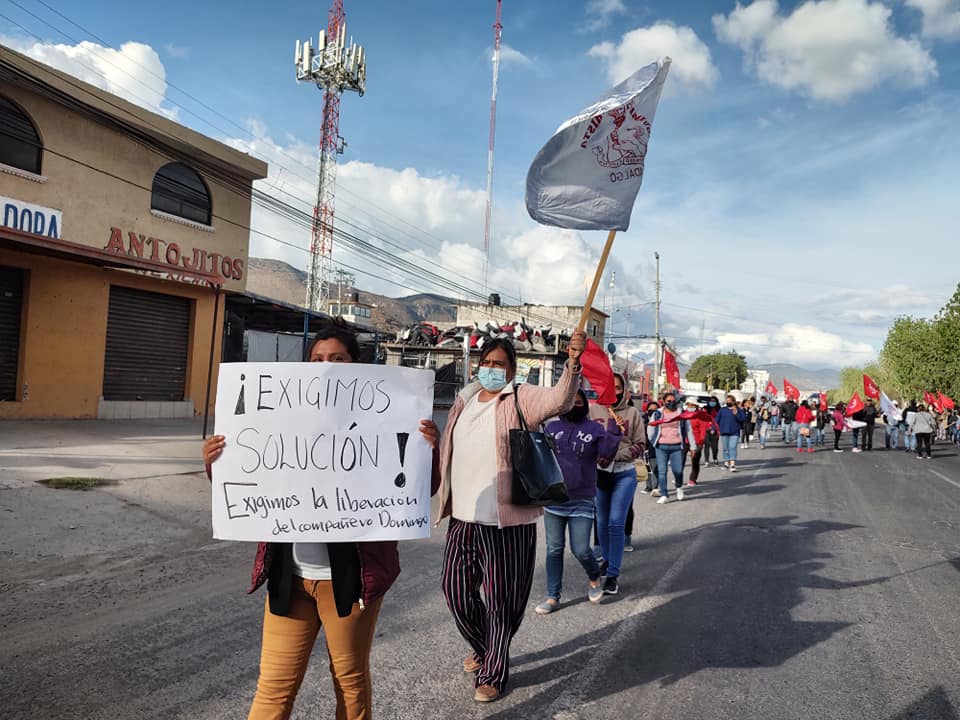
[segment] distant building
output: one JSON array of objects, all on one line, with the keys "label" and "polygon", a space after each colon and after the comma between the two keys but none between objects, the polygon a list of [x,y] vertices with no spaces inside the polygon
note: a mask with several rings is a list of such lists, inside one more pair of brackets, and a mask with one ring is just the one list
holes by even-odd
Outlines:
[{"label": "distant building", "polygon": [[370,325],[373,311],[375,309],[374,305],[360,301],[359,293],[355,292],[349,292],[345,298],[331,300],[328,306],[329,314],[334,317],[340,317],[347,322],[362,325]]},{"label": "distant building", "polygon": [[[551,325],[554,333],[558,335],[565,330],[572,330],[579,322],[584,306],[566,305],[545,305],[527,304],[511,306],[475,303],[457,303],[456,308],[458,326],[485,325],[489,322],[503,324],[523,319],[526,324],[532,327]],[[605,335],[605,325],[609,315],[595,308],[591,308],[586,327],[587,336],[602,346]]]}]

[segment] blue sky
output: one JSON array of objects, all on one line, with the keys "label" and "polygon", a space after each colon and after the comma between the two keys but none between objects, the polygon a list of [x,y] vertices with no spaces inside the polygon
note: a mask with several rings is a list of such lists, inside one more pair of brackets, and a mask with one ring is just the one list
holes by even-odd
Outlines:
[{"label": "blue sky", "polygon": [[[653,252],[662,254],[664,327],[687,360],[703,349],[738,349],[752,361],[790,361],[814,367],[867,362],[879,348],[896,314],[932,315],[958,284],[955,189],[960,185],[960,139],[955,132],[960,104],[960,0],[869,0],[672,2],[504,0],[504,54],[498,103],[493,259],[490,285],[511,300],[577,303],[603,237],[537,227],[522,210],[524,179],[531,159],[559,124],[633,70],[667,53],[675,59],[654,125],[644,181],[629,231],[620,235],[614,251],[615,289],[598,301],[614,314],[614,334],[652,333]],[[345,95],[340,129],[349,144],[339,170],[337,216],[380,246],[479,290],[494,2],[345,0],[349,33],[368,50],[367,95]],[[326,9],[257,3],[193,2],[137,3],[0,0],[0,36],[11,45],[270,161],[272,175],[262,188],[310,211],[321,93],[294,81],[293,45],[326,25]],[[334,261],[356,268],[359,287],[395,295],[434,289],[429,280],[338,247]],[[307,254],[264,236],[306,247],[309,232],[255,206],[250,251],[305,266]],[[648,342],[622,341],[631,351],[649,352]],[[219,116],[180,92],[199,98]]]}]

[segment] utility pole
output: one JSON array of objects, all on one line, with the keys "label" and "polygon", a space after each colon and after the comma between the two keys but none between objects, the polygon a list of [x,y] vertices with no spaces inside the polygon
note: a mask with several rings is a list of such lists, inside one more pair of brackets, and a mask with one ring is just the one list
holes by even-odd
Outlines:
[{"label": "utility pole", "polygon": [[338,292],[337,315],[342,316],[342,291],[344,282],[347,281],[352,289],[355,282],[355,276],[351,273],[341,268],[336,269]]},{"label": "utility pole", "polygon": [[501,54],[501,43],[502,25],[501,20],[502,0],[497,0],[496,21],[493,27],[494,31],[493,76],[490,115],[488,149],[487,192],[485,210],[484,239],[483,293],[487,294],[490,251],[491,218],[492,212],[492,195],[496,114],[496,104],[498,89],[498,79]]},{"label": "utility pole", "polygon": [[655,316],[656,356],[656,373],[654,383],[654,392],[655,398],[659,398],[660,394],[660,381],[662,350],[661,344],[660,315],[661,300],[660,297],[661,292],[660,275],[660,259],[659,252],[655,252],[656,266],[655,295],[656,301]]},{"label": "utility pole", "polygon": [[347,41],[345,14],[342,0],[333,0],[328,16],[328,29],[319,31],[317,47],[312,47],[312,39],[296,42],[296,81],[313,83],[324,92],[321,134],[319,150],[317,199],[314,207],[310,249],[310,261],[305,306],[314,311],[326,311],[332,279],[332,257],[334,230],[334,207],[337,155],[344,152],[345,142],[339,134],[339,123],[341,95],[345,90],[356,91],[361,97],[365,93],[366,65],[364,48]]},{"label": "utility pole", "polygon": [[702,357],[704,350],[704,339],[705,325],[705,321],[703,318],[701,322],[700,345],[700,354]]}]

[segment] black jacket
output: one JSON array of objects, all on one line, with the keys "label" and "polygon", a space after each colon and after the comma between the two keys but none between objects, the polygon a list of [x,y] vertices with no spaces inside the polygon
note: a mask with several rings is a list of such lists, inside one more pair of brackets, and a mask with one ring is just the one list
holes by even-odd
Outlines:
[{"label": "black jacket", "polygon": [[781,406],[781,414],[785,423],[793,423],[795,419],[798,407],[797,403],[792,400],[788,400]]},{"label": "black jacket", "polygon": [[[331,572],[332,586],[338,617],[347,617],[351,614],[353,605],[360,599],[362,590],[361,565],[356,543],[327,543]],[[293,571],[293,543],[276,543],[277,554],[271,564],[267,585],[271,614],[287,617],[295,577]]]}]

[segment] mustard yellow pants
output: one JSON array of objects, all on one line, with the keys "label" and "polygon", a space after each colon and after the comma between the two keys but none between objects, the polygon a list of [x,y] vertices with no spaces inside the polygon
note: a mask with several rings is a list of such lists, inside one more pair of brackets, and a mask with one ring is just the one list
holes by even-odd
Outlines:
[{"label": "mustard yellow pants", "polygon": [[264,613],[262,649],[257,689],[248,720],[287,720],[291,714],[295,698],[304,677],[310,655],[320,628],[324,628],[331,672],[337,701],[336,720],[372,720],[372,691],[369,667],[369,658],[377,618],[382,598],[361,610],[359,604],[354,604],[351,615],[343,618],[337,616],[331,581],[306,580],[294,577],[288,617],[270,614],[268,598]]}]

